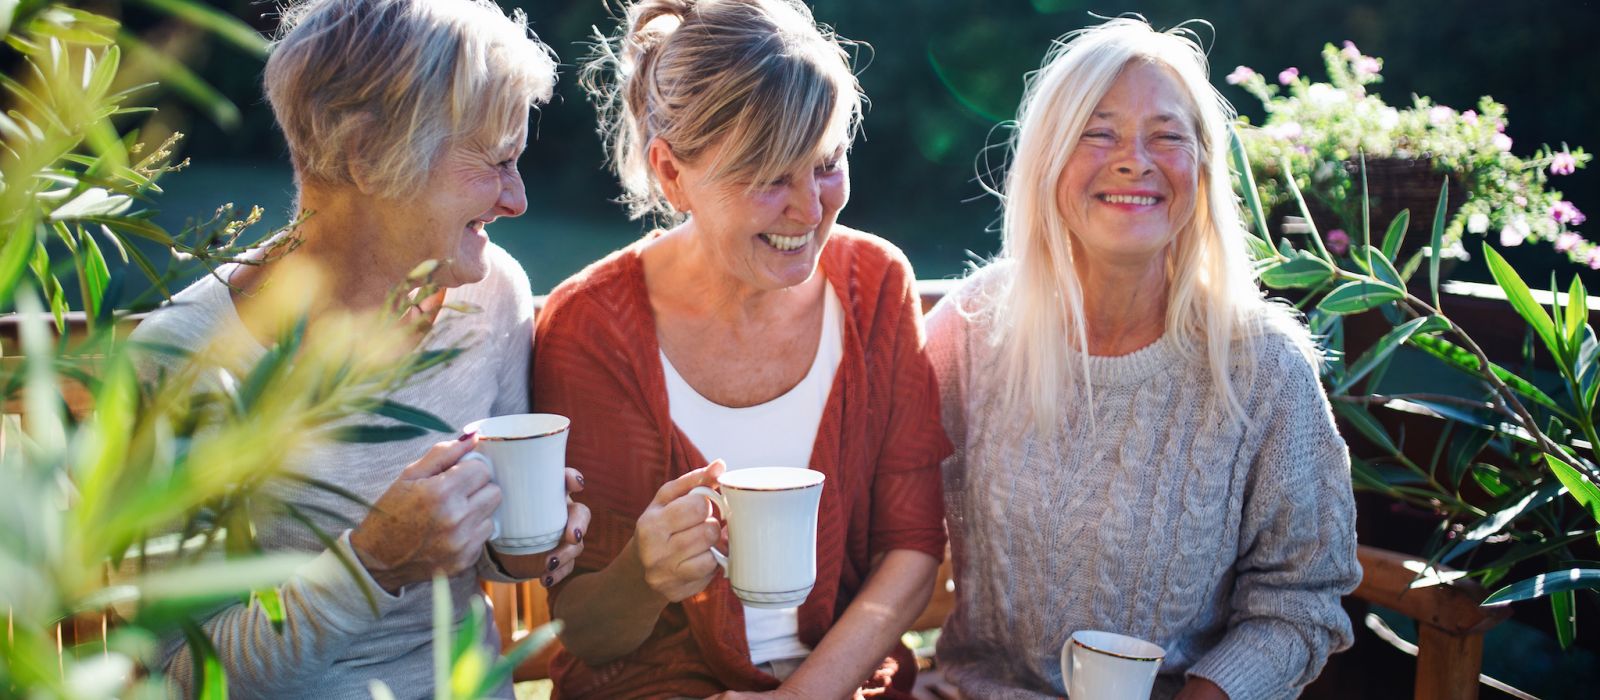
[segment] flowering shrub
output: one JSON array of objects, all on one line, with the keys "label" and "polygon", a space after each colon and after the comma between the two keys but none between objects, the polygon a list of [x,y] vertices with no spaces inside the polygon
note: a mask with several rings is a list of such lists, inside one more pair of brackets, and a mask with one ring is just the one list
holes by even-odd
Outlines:
[{"label": "flowering shrub", "polygon": [[[1322,53],[1329,82],[1312,82],[1293,66],[1278,73],[1274,85],[1254,70],[1241,65],[1225,78],[1261,100],[1267,115],[1260,128],[1241,130],[1253,170],[1264,175],[1258,181],[1262,200],[1269,208],[1292,201],[1279,175],[1285,162],[1303,191],[1345,217],[1345,229],[1360,230],[1361,184],[1357,168],[1346,165],[1363,153],[1367,159],[1426,160],[1436,173],[1448,174],[1467,194],[1446,226],[1444,248],[1464,256],[1461,234],[1495,235],[1501,246],[1515,246],[1529,240],[1548,242],[1572,260],[1600,270],[1600,247],[1585,239],[1574,229],[1585,221],[1584,213],[1547,185],[1549,177],[1570,174],[1592,159],[1580,148],[1542,146],[1527,158],[1511,153],[1512,139],[1505,134],[1506,108],[1485,95],[1474,109],[1459,111],[1416,95],[1409,109],[1393,108],[1366,88],[1381,81],[1382,59],[1364,55],[1348,40],[1339,48],[1326,44]],[[1381,230],[1389,221],[1372,221],[1373,229]],[[1413,222],[1432,212],[1413,212]]]}]

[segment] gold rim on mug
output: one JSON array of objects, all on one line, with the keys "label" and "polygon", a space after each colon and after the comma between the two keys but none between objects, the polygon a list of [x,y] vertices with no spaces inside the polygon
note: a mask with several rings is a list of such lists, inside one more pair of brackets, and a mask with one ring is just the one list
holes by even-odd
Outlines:
[{"label": "gold rim on mug", "polygon": [[733,485],[722,482],[719,476],[718,485],[725,489],[759,492],[779,492],[791,490],[799,490],[816,487],[820,487],[826,482],[826,474],[807,468],[793,468],[818,474],[818,480],[813,483],[795,486],[767,487],[757,487]]},{"label": "gold rim on mug", "polygon": [[1164,659],[1164,655],[1149,657],[1132,656],[1092,646],[1073,637],[1068,640],[1073,644],[1093,652],[1127,660],[1142,661],[1160,661]]},{"label": "gold rim on mug", "polygon": [[[539,433],[525,435],[505,436],[488,436],[478,435],[478,442],[509,441],[532,439],[555,435],[570,429],[572,420],[568,419],[566,423],[559,428]],[[475,421],[478,423],[484,422],[482,421]]]}]

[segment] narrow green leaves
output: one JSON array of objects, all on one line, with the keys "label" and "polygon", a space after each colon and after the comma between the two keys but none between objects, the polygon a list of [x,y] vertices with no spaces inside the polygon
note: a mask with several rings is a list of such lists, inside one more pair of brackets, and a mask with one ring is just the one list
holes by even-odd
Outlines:
[{"label": "narrow green leaves", "polygon": [[1403,243],[1410,221],[1410,212],[1408,208],[1400,212],[1391,222],[1382,241],[1381,248],[1384,256],[1392,260],[1398,253]]},{"label": "narrow green leaves", "polygon": [[1439,285],[1439,270],[1443,233],[1445,229],[1447,211],[1449,179],[1447,175],[1442,183],[1433,221],[1429,251],[1429,277],[1432,302],[1435,309],[1440,308]]},{"label": "narrow green leaves", "polygon": [[1355,280],[1341,285],[1325,296],[1318,305],[1318,309],[1331,313],[1344,315],[1358,313],[1404,298],[1404,291],[1386,284],[1362,280]]},{"label": "narrow green leaves", "polygon": [[1557,338],[1554,322],[1545,309],[1534,300],[1528,286],[1504,258],[1485,241],[1483,248],[1484,256],[1492,276],[1505,294],[1509,302],[1522,318],[1527,322],[1549,351],[1559,360],[1564,359],[1563,345]]},{"label": "narrow green leaves", "polygon": [[1294,257],[1270,265],[1261,270],[1260,275],[1261,282],[1274,289],[1305,288],[1314,288],[1324,284],[1333,278],[1336,272],[1332,265],[1320,258],[1298,252]]},{"label": "narrow green leaves", "polygon": [[1600,569],[1585,569],[1574,568],[1545,573],[1504,587],[1489,596],[1483,601],[1482,605],[1488,605],[1534,599],[1557,592],[1587,589],[1600,589]]},{"label": "narrow green leaves", "polygon": [[1389,358],[1395,350],[1431,322],[1436,330],[1441,322],[1437,317],[1430,316],[1414,319],[1394,328],[1386,334],[1355,362],[1334,388],[1332,394],[1342,394],[1363,378],[1382,362]]}]

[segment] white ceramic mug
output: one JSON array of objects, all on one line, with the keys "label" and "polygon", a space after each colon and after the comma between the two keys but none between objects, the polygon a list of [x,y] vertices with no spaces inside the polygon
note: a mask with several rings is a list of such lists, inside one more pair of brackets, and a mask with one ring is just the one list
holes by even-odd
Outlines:
[{"label": "white ceramic mug", "polygon": [[1108,632],[1082,630],[1073,633],[1063,646],[1061,653],[1061,670],[1068,697],[1074,700],[1148,700],[1165,653],[1160,646],[1137,638]]},{"label": "white ceramic mug", "polygon": [[759,467],[725,471],[719,478],[721,492],[700,485],[690,493],[702,495],[718,506],[729,531],[729,551],[726,555],[712,547],[712,554],[729,578],[735,595],[750,608],[777,609],[797,607],[807,598],[815,583],[816,537],[817,517],[824,475],[813,470],[787,467]]},{"label": "white ceramic mug", "polygon": [[514,555],[535,554],[555,549],[566,527],[567,511],[565,476],[565,452],[570,419],[552,414],[515,414],[488,418],[471,423],[464,430],[478,432],[478,444],[464,459],[479,459],[489,465],[503,497],[494,515],[495,532],[490,541],[497,551]]}]

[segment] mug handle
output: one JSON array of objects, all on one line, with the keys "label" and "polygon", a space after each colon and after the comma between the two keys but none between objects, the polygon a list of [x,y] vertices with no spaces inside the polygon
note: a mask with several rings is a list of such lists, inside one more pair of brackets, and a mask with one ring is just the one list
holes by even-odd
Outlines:
[{"label": "mug handle", "polygon": [[[724,519],[728,516],[727,501],[722,494],[706,486],[697,486],[690,491],[689,495],[701,495],[717,507]],[[728,569],[728,557],[713,545],[709,550],[717,564],[727,573]]]},{"label": "mug handle", "polygon": [[[495,472],[495,468],[492,459],[480,452],[472,451],[463,456],[458,463],[474,460],[483,462],[490,470],[492,476]],[[491,520],[493,527],[493,531],[489,539],[491,543],[496,540],[500,539],[502,531],[498,507],[491,516]]]}]

